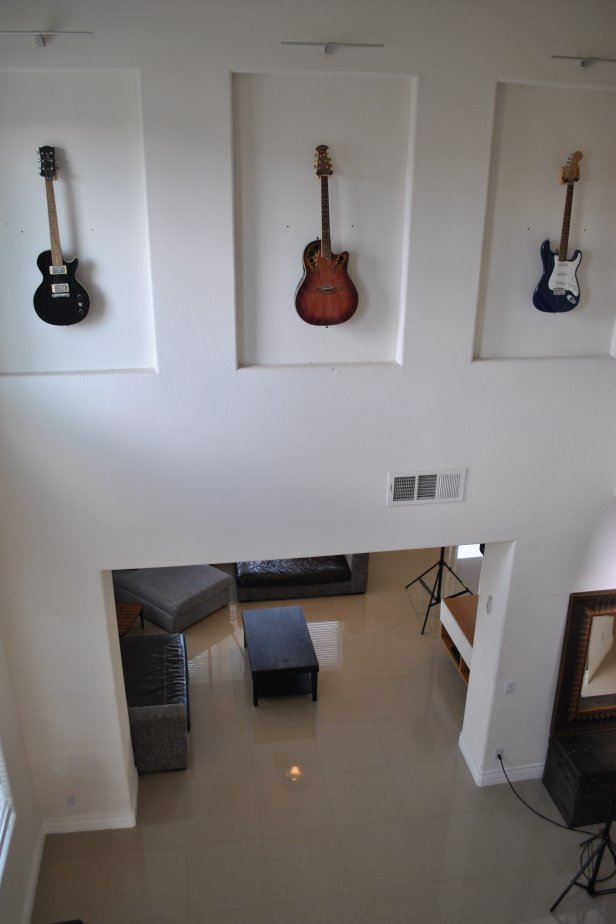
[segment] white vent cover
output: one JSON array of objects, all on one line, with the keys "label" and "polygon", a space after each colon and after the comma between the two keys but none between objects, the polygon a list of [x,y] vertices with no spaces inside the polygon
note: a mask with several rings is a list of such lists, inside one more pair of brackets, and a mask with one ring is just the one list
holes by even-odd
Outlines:
[{"label": "white vent cover", "polygon": [[399,472],[389,473],[388,480],[387,505],[392,506],[425,503],[454,502],[463,500],[466,475],[466,469],[435,472],[419,472],[409,473]]}]

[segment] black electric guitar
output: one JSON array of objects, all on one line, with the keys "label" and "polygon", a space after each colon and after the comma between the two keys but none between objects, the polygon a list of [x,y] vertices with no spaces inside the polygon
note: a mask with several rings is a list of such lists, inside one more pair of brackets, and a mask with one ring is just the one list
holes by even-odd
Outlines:
[{"label": "black electric guitar", "polygon": [[90,304],[88,293],[75,277],[78,260],[67,262],[63,258],[60,241],[53,183],[56,177],[55,148],[48,146],[39,148],[40,174],[45,180],[46,195],[51,243],[51,249],[40,254],[36,262],[43,278],[34,295],[33,301],[36,313],[45,322],[55,325],[71,325],[83,320],[88,313]]},{"label": "black electric guitar", "polygon": [[348,252],[334,254],[331,249],[328,177],[333,173],[327,145],[318,145],[315,154],[315,172],[321,183],[321,202],[322,240],[317,239],[309,243],[304,250],[303,256],[304,274],[295,294],[295,304],[297,312],[304,321],[312,325],[328,326],[342,323],[350,319],[355,312],[358,304],[358,293],[347,272],[347,268],[349,256]]},{"label": "black electric guitar", "polygon": [[569,233],[574,185],[579,179],[579,162],[583,156],[582,152],[576,151],[569,158],[565,167],[561,168],[561,184],[567,186],[566,198],[560,242],[557,252],[550,249],[550,241],[546,240],[542,243],[540,252],[543,265],[543,273],[533,295],[533,304],[539,310],[553,313],[570,311],[578,305],[580,298],[580,292],[576,274],[582,255],[579,250],[575,250],[571,259],[567,260]]}]

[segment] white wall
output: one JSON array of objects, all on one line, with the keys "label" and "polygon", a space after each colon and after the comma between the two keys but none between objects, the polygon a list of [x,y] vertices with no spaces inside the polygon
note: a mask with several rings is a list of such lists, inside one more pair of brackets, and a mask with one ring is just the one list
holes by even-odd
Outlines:
[{"label": "white wall", "polygon": [[0,633],[0,734],[6,771],[10,779],[10,793],[15,820],[10,849],[0,873],[0,920],[20,922],[23,916],[24,898],[31,895],[36,884],[36,875],[43,845],[43,833],[41,827],[41,818],[28,763],[25,744],[19,721],[10,668],[2,638]]},{"label": "white wall", "polygon": [[[3,555],[0,570],[3,631],[40,819],[53,829],[126,823],[134,806],[134,790],[109,587],[100,574],[110,568],[320,553],[439,546],[481,541],[497,544],[486,553],[482,592],[496,586],[495,605],[472,669],[484,678],[470,696],[464,728],[464,752],[480,778],[493,769],[492,747],[504,746],[514,765],[535,775],[544,758],[568,594],[606,575],[580,563],[614,492],[614,364],[607,358],[473,361],[497,81],[518,81],[614,88],[616,71],[607,64],[581,71],[573,62],[551,61],[551,52],[616,54],[609,44],[616,25],[616,9],[610,0],[529,2],[386,1],[360,10],[352,0],[300,2],[119,2],[91,5],[69,0],[62,4],[62,28],[94,31],[93,37],[51,38],[43,50],[30,38],[0,38],[3,66],[20,69],[137,69],[140,74],[147,206],[158,373],[13,374],[0,379]],[[402,363],[237,368],[231,83],[230,71],[406,74],[417,82],[413,187]],[[468,467],[465,503],[386,508],[387,471]],[[323,40],[323,30],[337,40],[385,43],[385,50],[342,49],[325,57],[318,49],[281,47],[282,40]],[[39,4],[4,0],[5,20],[17,29],[45,28]],[[96,99],[74,115],[86,131],[96,122]],[[124,263],[106,296],[116,302],[131,263]],[[16,310],[10,288],[2,285],[0,312]],[[34,263],[41,244],[24,237],[23,246]],[[91,205],[102,210],[109,192],[101,186]],[[504,680],[516,680],[516,693],[502,695]],[[67,792],[75,794],[75,807],[64,805]],[[76,223],[86,225],[92,215],[75,215]],[[105,266],[103,250],[89,257]]]}]

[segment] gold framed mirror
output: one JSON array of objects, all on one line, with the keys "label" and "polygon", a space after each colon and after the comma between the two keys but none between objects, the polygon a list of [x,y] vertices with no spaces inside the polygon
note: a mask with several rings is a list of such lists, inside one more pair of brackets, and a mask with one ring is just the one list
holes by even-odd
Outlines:
[{"label": "gold framed mirror", "polygon": [[570,595],[551,730],[552,735],[576,731],[595,730],[616,727],[616,589],[583,593],[574,593]]}]

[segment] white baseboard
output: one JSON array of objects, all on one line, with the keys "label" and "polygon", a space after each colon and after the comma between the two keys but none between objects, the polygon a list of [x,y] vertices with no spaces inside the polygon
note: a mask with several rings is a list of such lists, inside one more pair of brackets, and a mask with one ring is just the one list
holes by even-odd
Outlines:
[{"label": "white baseboard", "polygon": [[[473,760],[461,733],[458,743],[461,752],[477,786],[487,786],[506,783],[506,779],[501,767],[488,768],[478,767]],[[516,767],[508,767],[505,761],[506,774],[512,782],[542,778],[544,769],[544,763],[524,765]]]},{"label": "white baseboard", "polygon": [[138,789],[138,775],[136,771],[131,775],[130,784],[130,809],[127,813],[116,816],[74,816],[68,819],[46,819],[41,826],[33,855],[29,882],[27,892],[24,898],[24,914],[22,924],[29,924],[34,906],[46,834],[65,833],[122,828],[130,828],[136,826]]},{"label": "white baseboard", "polygon": [[89,831],[134,827],[136,823],[136,816],[133,811],[122,815],[114,816],[73,816],[69,818],[53,819],[46,819],[43,825],[44,834],[74,833]]},{"label": "white baseboard", "polygon": [[74,815],[69,817],[54,819],[46,819],[43,823],[43,834],[70,833],[76,833],[84,831],[90,831],[123,828],[130,828],[136,826],[138,790],[138,775],[136,771],[130,777],[130,810],[120,815],[114,816],[106,815],[102,816],[90,815],[78,816]]}]

